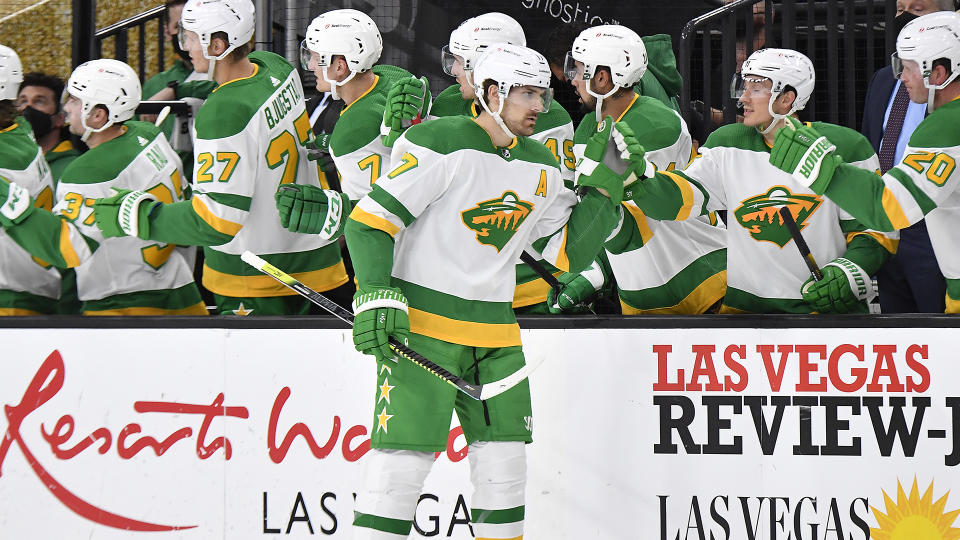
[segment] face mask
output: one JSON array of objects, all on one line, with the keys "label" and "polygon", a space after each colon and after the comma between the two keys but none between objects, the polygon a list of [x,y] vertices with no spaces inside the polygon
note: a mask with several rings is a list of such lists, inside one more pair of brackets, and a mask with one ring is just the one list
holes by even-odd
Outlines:
[{"label": "face mask", "polygon": [[909,12],[905,11],[899,15],[895,17],[894,22],[894,28],[897,34],[898,35],[909,22],[919,17],[918,16]]},{"label": "face mask", "polygon": [[31,124],[34,135],[37,140],[42,138],[53,130],[51,114],[49,115],[43,112],[28,106],[21,113],[24,118]]}]

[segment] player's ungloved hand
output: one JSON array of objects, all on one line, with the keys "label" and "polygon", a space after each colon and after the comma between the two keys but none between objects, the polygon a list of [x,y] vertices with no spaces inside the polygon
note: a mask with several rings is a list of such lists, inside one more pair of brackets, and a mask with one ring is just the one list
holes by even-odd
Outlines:
[{"label": "player's ungloved hand", "polygon": [[815,282],[811,276],[803,285],[801,291],[803,299],[816,311],[820,313],[864,313],[868,312],[867,302],[871,300],[875,294],[870,276],[860,266],[846,258],[840,257],[830,262],[822,268],[823,279]]},{"label": "player's ungloved hand", "polygon": [[113,188],[117,192],[113,196],[96,200],[93,207],[96,224],[106,238],[114,237],[129,236],[137,237],[145,240],[149,238],[150,227],[149,215],[160,202],[152,194],[142,191],[135,191]]},{"label": "player's ungloved hand", "polygon": [[614,204],[619,204],[623,199],[624,186],[623,182],[627,175],[620,175],[614,172],[601,162],[609,144],[614,123],[612,117],[608,116],[597,126],[597,132],[593,134],[587,142],[583,158],[576,164],[577,185],[595,187],[604,192]]},{"label": "player's ungloved hand", "polygon": [[396,360],[396,356],[389,346],[389,340],[391,336],[406,345],[408,341],[410,328],[407,309],[408,301],[398,288],[368,288],[360,287],[354,296],[353,305],[354,316],[353,338],[356,349],[362,353],[376,356],[380,360]]},{"label": "player's ungloved hand", "polygon": [[351,209],[349,198],[334,190],[325,190],[315,186],[295,184],[282,184],[274,195],[276,204],[282,226],[292,232],[320,235],[323,240],[331,240],[339,237],[342,233],[346,219]]},{"label": "player's ungloved hand", "polygon": [[552,287],[548,293],[547,306],[551,314],[572,313],[578,313],[588,311],[584,304],[606,284],[606,276],[600,263],[594,261],[589,268],[578,274],[566,272],[557,279],[563,285],[559,293]]},{"label": "player's ungloved hand", "polygon": [[5,179],[0,177],[0,218],[0,226],[7,227],[11,227],[25,220],[33,210],[34,207],[27,189]]},{"label": "player's ungloved hand", "polygon": [[187,97],[197,98],[205,100],[217,87],[218,83],[213,80],[195,80],[193,81],[183,82],[176,86],[175,91],[175,95],[178,100]]},{"label": "player's ungloved hand", "polygon": [[418,118],[422,120],[428,114],[432,101],[432,97],[426,77],[412,77],[396,82],[390,90],[387,96],[381,128],[381,140],[386,147],[391,147],[407,127]]},{"label": "player's ungloved hand", "polygon": [[836,146],[814,129],[806,126],[791,118],[785,118],[786,126],[778,130],[773,148],[771,150],[769,162],[778,168],[792,175],[796,181],[818,194],[824,193],[836,169],[843,161],[835,152]]}]

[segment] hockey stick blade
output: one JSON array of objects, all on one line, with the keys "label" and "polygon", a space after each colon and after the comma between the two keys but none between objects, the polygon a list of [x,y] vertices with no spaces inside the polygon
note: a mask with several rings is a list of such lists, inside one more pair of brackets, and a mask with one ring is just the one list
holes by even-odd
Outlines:
[{"label": "hockey stick blade", "polygon": [[823,275],[808,246],[793,216],[788,207],[784,206],[780,208],[779,213],[784,224],[787,228],[815,281],[819,281],[823,279]]},{"label": "hockey stick blade", "polygon": [[[539,364],[527,364],[505,378],[485,384],[473,384],[443,368],[401,343],[395,337],[389,337],[389,344],[393,351],[471,397],[478,400],[488,399],[506,391],[523,381]],[[249,251],[245,251],[240,257],[243,261],[291,289],[350,325],[353,326],[353,315],[348,311],[316,291]]]},{"label": "hockey stick blade", "polygon": [[157,117],[155,121],[155,126],[159,127],[164,121],[170,112],[171,111],[170,106],[165,106],[160,112]]}]

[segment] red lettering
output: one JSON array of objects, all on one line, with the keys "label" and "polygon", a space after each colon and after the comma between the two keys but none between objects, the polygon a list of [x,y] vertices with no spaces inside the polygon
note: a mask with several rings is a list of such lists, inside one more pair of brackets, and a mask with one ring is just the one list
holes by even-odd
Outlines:
[{"label": "red lettering", "polygon": [[812,391],[815,392],[825,392],[827,389],[826,377],[821,377],[816,384],[810,383],[810,377],[818,372],[818,363],[810,361],[810,354],[817,354],[821,359],[827,359],[826,345],[796,345],[796,351],[799,356],[799,380],[795,390],[802,392]]},{"label": "red lettering", "polygon": [[61,460],[71,459],[96,442],[100,438],[103,442],[97,450],[100,454],[104,454],[109,450],[112,440],[111,432],[105,428],[98,428],[92,434],[69,449],[59,448],[70,439],[74,430],[74,421],[72,415],[64,415],[59,419],[52,432],[47,433],[41,423],[41,432],[43,437],[50,445],[52,453]]},{"label": "red lettering", "polygon": [[779,367],[774,370],[772,356],[774,345],[762,344],[757,346],[757,351],[761,354],[770,387],[772,391],[779,392],[785,372],[786,363],[788,355],[793,351],[793,345],[781,345],[777,346],[777,350],[780,354]]},{"label": "red lettering", "polygon": [[841,344],[832,350],[828,362],[828,375],[832,385],[838,390],[845,392],[854,392],[860,390],[865,383],[868,376],[868,369],[864,367],[852,367],[849,371],[855,377],[853,382],[849,383],[843,380],[839,368],[840,361],[844,354],[853,354],[857,363],[862,364],[865,362],[864,351],[864,345]]},{"label": "red lettering", "polygon": [[136,423],[131,423],[124,427],[117,437],[117,451],[120,457],[124,459],[130,459],[146,447],[152,448],[156,456],[162,456],[173,444],[182,439],[188,437],[192,434],[192,428],[186,427],[176,431],[161,442],[150,436],[144,436],[129,446],[126,445],[126,439],[131,435],[140,433],[141,429],[140,425]]},{"label": "red lettering", "polygon": [[342,443],[342,453],[347,462],[354,462],[358,460],[370,450],[370,439],[368,438],[361,442],[361,444],[354,449],[349,448],[351,441],[356,437],[367,435],[367,430],[365,426],[359,425],[354,425],[345,432]]},{"label": "red lettering", "polygon": [[690,381],[686,386],[686,391],[699,391],[703,388],[699,381],[700,377],[707,376],[708,380],[705,391],[722,391],[723,387],[720,383],[717,376],[712,354],[715,350],[715,345],[692,345],[692,350],[695,354],[695,363],[690,377]]},{"label": "red lettering", "polygon": [[887,386],[885,391],[890,392],[904,392],[904,385],[900,383],[895,361],[892,354],[896,352],[896,345],[874,345],[873,350],[877,355],[872,379],[870,384],[865,387],[868,392],[880,392],[885,390],[879,382],[879,378],[883,376],[888,377],[890,382]]},{"label": "red lettering", "polygon": [[733,358],[734,352],[739,356],[740,360],[745,360],[746,354],[746,345],[728,345],[724,352],[724,363],[726,367],[738,375],[739,379],[736,383],[732,382],[732,378],[727,374],[724,379],[724,390],[729,391],[740,392],[746,389],[749,378],[748,373],[744,365]]},{"label": "red lettering", "polygon": [[928,357],[928,345],[911,344],[907,349],[906,356],[906,363],[916,374],[920,376],[920,382],[916,383],[913,377],[908,376],[906,388],[907,392],[924,392],[928,390],[931,381],[930,377],[930,373],[927,367],[915,358],[917,356],[927,361]]},{"label": "red lettering", "polygon": [[289,429],[279,447],[276,444],[276,430],[281,411],[291,392],[290,387],[285,387],[278,393],[270,415],[268,433],[268,440],[269,456],[274,463],[282,462],[297,435],[302,436],[309,447],[312,454],[318,459],[322,459],[328,456],[335,446],[339,435],[341,421],[339,416],[334,416],[333,425],[330,436],[326,444],[322,447],[317,444],[309,429],[305,424],[298,422]]},{"label": "red lettering", "polygon": [[653,345],[652,349],[658,356],[658,379],[653,386],[653,391],[683,391],[684,387],[684,371],[681,369],[677,370],[677,381],[672,383],[667,381],[668,376],[667,371],[668,354],[672,351],[672,345]]},{"label": "red lettering", "polygon": [[455,449],[454,445],[457,438],[463,435],[463,430],[461,426],[457,426],[449,431],[446,453],[448,458],[451,462],[459,462],[467,456],[468,452],[468,446],[464,445],[462,449],[458,450]]},{"label": "red lettering", "polygon": [[173,402],[155,402],[139,401],[134,403],[134,408],[137,412],[146,413],[153,412],[179,414],[200,414],[204,416],[198,435],[196,445],[196,451],[201,460],[211,457],[220,447],[224,449],[225,459],[229,460],[232,455],[232,448],[228,439],[224,437],[217,437],[209,445],[205,444],[206,436],[212,421],[217,417],[233,417],[245,419],[249,417],[248,410],[244,407],[223,406],[225,395],[221,392],[216,397],[211,405],[186,404]]}]

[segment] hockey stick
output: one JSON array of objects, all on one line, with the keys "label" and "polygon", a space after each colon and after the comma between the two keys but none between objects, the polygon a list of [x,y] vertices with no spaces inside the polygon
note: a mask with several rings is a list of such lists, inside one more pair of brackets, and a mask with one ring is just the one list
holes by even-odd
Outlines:
[{"label": "hockey stick", "polygon": [[[487,400],[508,390],[527,378],[530,373],[537,368],[542,361],[531,364],[526,364],[515,372],[500,380],[482,384],[473,384],[450,372],[401,343],[391,335],[389,342],[391,349],[399,355],[407,359],[476,400]],[[241,256],[242,260],[262,272],[270,276],[348,324],[353,325],[353,315],[347,310],[251,252],[246,250]]]},{"label": "hockey stick", "polygon": [[169,105],[162,108],[155,121],[155,126],[159,127],[167,117],[171,110]]},{"label": "hockey stick", "polygon": [[[540,262],[527,252],[523,251],[520,257],[521,261],[528,266],[553,289],[558,298],[562,293],[563,286],[554,275],[547,270]],[[594,316],[597,313],[585,302],[578,304],[586,307]]]},{"label": "hockey stick", "polygon": [[823,279],[823,275],[808,246],[804,239],[798,226],[792,214],[787,206],[780,207],[779,213],[784,224],[787,228],[815,281],[819,281]]}]

